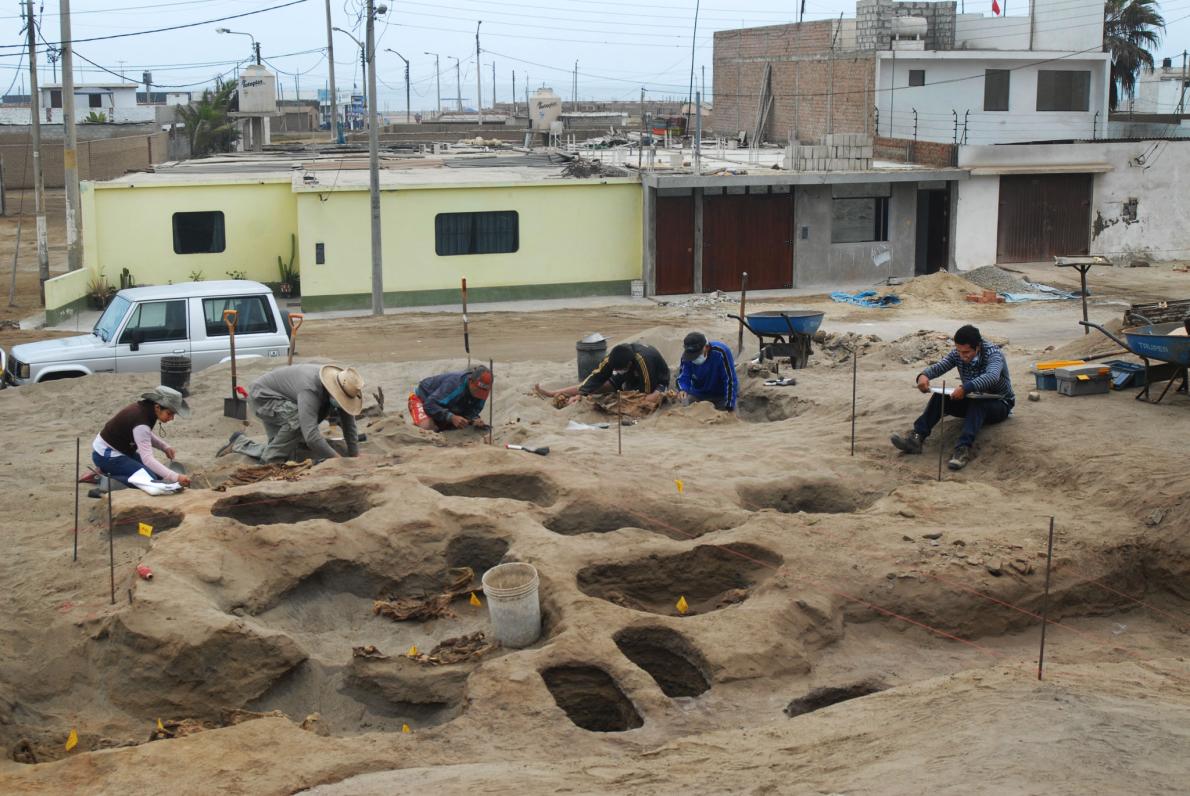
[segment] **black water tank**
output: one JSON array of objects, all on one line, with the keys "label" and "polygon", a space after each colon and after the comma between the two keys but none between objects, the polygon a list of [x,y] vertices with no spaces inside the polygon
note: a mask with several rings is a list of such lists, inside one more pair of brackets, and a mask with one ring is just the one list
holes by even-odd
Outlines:
[{"label": "black water tank", "polygon": [[191,359],[186,356],[162,356],[160,362],[160,372],[161,384],[176,389],[184,396],[188,396],[191,371]]}]

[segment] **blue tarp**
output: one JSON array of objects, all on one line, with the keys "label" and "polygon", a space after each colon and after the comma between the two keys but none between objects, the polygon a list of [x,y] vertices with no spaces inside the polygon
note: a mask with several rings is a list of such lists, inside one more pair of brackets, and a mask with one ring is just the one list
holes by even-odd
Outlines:
[{"label": "blue tarp", "polygon": [[851,294],[841,291],[831,292],[832,300],[842,303],[850,303],[858,306],[872,308],[880,308],[898,305],[902,302],[899,297],[893,294],[878,296],[875,290],[866,290]]},{"label": "blue tarp", "polygon": [[1007,303],[1015,303],[1031,301],[1048,301],[1072,299],[1078,297],[1074,294],[1051,286],[1038,283],[1026,283],[1035,292],[1023,293],[1000,293]]}]

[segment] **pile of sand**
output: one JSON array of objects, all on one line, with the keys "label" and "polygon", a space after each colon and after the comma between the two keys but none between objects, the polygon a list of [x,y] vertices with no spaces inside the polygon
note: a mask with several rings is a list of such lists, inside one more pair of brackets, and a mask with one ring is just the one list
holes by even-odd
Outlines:
[{"label": "pile of sand", "polygon": [[[1121,351],[1121,347],[1105,335],[1096,330],[1091,330],[1090,334],[1081,336],[1070,342],[1058,347],[1047,353],[1046,358],[1053,360],[1080,359]],[[1123,339],[1121,332],[1124,325],[1122,320],[1116,319],[1103,324],[1105,329]]]},{"label": "pile of sand", "polygon": [[931,303],[954,303],[965,302],[966,294],[979,292],[981,288],[968,280],[944,271],[940,271],[933,274],[916,277],[901,285],[890,288],[882,292],[898,295],[903,299],[908,298]]}]

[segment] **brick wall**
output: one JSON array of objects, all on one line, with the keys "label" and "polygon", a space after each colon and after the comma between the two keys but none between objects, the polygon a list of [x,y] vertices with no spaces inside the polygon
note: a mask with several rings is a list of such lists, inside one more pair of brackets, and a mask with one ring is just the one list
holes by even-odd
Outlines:
[{"label": "brick wall", "polygon": [[714,108],[713,133],[732,136],[741,130],[753,131],[758,114],[761,85],[766,64],[772,64],[772,90],[775,101],[763,135],[764,140],[786,143],[792,130],[799,141],[811,143],[830,133],[873,133],[874,53],[854,50],[854,28],[832,19],[795,24],[716,32],[714,39]]},{"label": "brick wall", "polygon": [[[77,150],[80,180],[105,180],[120,176],[131,171],[144,171],[152,164],[172,159],[168,133],[162,132],[149,135],[138,135],[78,142]],[[26,156],[29,152],[27,136],[2,135],[0,139],[0,157],[4,165],[5,188],[33,188],[32,164],[26,169]],[[46,188],[60,188],[64,186],[63,149],[61,141],[43,141],[41,156],[44,181]]]},{"label": "brick wall", "polygon": [[878,137],[874,140],[874,157],[879,160],[885,160],[899,162],[908,162],[931,166],[948,167],[957,165],[957,148],[952,144],[923,141],[913,141],[909,139]]}]

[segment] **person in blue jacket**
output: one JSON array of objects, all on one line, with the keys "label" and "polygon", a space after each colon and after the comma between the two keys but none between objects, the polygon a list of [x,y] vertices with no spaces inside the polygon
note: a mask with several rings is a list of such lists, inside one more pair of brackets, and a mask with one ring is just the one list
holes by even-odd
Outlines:
[{"label": "person in blue jacket", "polygon": [[493,375],[489,367],[478,365],[468,371],[450,372],[429,377],[421,381],[415,391],[409,398],[410,415],[414,424],[420,428],[432,431],[441,431],[468,427],[487,428],[481,414],[492,389]]},{"label": "person in blue jacket", "polygon": [[733,355],[727,345],[720,341],[709,342],[704,334],[692,331],[683,340],[683,351],[677,383],[680,397],[684,404],[699,401],[711,401],[717,410],[735,411],[739,387]]}]

